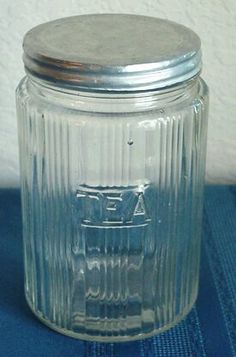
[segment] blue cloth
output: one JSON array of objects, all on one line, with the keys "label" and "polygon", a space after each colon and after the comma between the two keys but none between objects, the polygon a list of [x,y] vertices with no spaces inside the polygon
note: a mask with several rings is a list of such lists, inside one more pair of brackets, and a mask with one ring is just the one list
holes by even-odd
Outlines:
[{"label": "blue cloth", "polygon": [[205,190],[205,198],[202,253],[200,277],[200,290],[196,305],[184,321],[168,331],[152,338],[134,342],[117,344],[91,343],[73,339],[59,334],[51,330],[39,322],[30,311],[25,302],[23,288],[23,271],[22,232],[19,190],[0,190],[0,348],[0,357],[24,356],[77,357],[83,356],[144,357],[193,357],[198,356],[221,357],[236,356],[236,186],[207,186]]}]

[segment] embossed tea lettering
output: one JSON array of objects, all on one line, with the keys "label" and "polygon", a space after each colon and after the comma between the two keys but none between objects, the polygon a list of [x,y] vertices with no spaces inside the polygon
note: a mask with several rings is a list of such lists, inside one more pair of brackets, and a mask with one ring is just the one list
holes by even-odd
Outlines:
[{"label": "embossed tea lettering", "polygon": [[137,186],[126,188],[96,188],[81,185],[76,193],[78,213],[79,218],[82,225],[118,226],[131,226],[147,224],[151,221],[148,212],[148,205],[146,201],[145,193],[147,186]]}]

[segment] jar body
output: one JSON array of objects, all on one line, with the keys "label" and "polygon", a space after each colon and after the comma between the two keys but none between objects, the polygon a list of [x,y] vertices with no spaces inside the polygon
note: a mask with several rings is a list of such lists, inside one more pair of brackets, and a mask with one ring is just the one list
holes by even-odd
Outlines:
[{"label": "jar body", "polygon": [[47,324],[58,331],[74,337],[103,341],[122,341],[140,338],[160,332],[172,326],[186,315],[194,303],[197,295],[199,268],[202,202],[205,165],[208,100],[207,87],[201,79],[173,94],[156,94],[155,100],[150,101],[147,95],[140,99],[108,98],[93,98],[79,94],[68,94],[38,85],[25,78],[18,87],[17,100],[23,218],[25,279],[25,292],[28,303],[35,314]]}]

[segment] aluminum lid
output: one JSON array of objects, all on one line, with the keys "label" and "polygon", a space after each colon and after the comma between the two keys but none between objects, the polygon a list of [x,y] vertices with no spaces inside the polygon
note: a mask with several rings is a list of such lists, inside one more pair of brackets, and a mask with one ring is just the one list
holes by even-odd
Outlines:
[{"label": "aluminum lid", "polygon": [[60,86],[68,86],[83,90],[98,91],[134,91],[158,89],[188,80],[198,74],[201,69],[201,46],[199,37],[191,30],[179,24],[166,20],[151,17],[125,14],[99,14],[95,15],[86,15],[63,18],[37,26],[31,30],[25,35],[23,44],[24,52],[24,62],[27,73]]}]

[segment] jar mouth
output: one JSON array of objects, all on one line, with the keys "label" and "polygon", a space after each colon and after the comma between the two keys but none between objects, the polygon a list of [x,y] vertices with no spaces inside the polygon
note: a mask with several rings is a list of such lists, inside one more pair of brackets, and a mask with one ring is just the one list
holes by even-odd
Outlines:
[{"label": "jar mouth", "polygon": [[129,92],[146,91],[160,89],[187,81],[201,72],[201,45],[199,37],[191,30],[179,24],[166,20],[145,16],[125,14],[97,14],[77,16],[61,19],[37,26],[26,34],[23,45],[24,51],[24,63],[27,74],[38,78],[55,86],[93,92]]},{"label": "jar mouth", "polygon": [[126,92],[107,92],[76,90],[75,88],[55,86],[48,82],[40,80],[32,75],[27,77],[26,85],[32,93],[42,100],[60,107],[69,108],[73,110],[78,110],[86,112],[107,113],[127,113],[147,111],[151,111],[157,109],[164,113],[165,108],[175,105],[179,105],[184,101],[192,101],[199,91],[199,85],[201,88],[203,80],[197,74],[195,77],[188,80],[188,81],[160,89],[146,91]]}]

